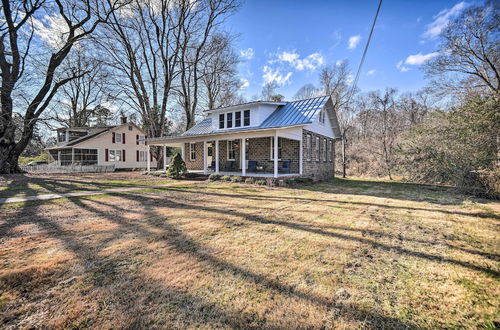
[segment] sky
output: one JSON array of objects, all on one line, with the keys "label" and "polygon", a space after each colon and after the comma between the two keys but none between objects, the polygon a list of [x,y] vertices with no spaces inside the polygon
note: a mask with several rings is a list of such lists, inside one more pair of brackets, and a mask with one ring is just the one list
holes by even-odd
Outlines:
[{"label": "sky", "polygon": [[[319,72],[324,65],[335,65],[341,61],[347,60],[353,73],[357,70],[378,5],[378,0],[323,1],[317,0],[300,1],[294,0],[246,0],[238,11],[224,23],[230,31],[238,35],[235,48],[242,60],[238,67],[243,86],[242,93],[248,100],[260,95],[264,83],[274,81],[279,85],[278,93],[283,95],[290,100],[300,87],[308,83],[317,85]],[[401,92],[418,90],[427,84],[421,68],[422,64],[437,54],[438,35],[448,22],[462,12],[471,2],[450,1],[442,0],[428,1],[384,0],[382,5],[370,46],[359,80],[358,87],[363,91],[382,90],[388,87],[396,88]]]}]

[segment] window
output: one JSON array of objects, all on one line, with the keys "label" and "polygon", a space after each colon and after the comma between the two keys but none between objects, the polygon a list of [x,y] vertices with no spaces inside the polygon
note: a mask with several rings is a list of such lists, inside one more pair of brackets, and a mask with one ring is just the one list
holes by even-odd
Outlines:
[{"label": "window", "polygon": [[329,161],[332,162],[333,156],[333,142],[331,139],[329,142]]},{"label": "window", "polygon": [[237,111],[239,112],[235,112],[235,127],[241,127],[241,111]]},{"label": "window", "polygon": [[228,140],[227,143],[227,160],[229,161],[233,161],[235,160],[236,152],[235,145],[235,141],[232,140]]},{"label": "window", "polygon": [[312,141],[312,139],[310,134],[307,134],[306,143],[306,156],[308,161],[312,160],[311,159],[312,145],[311,147]]},{"label": "window", "polygon": [[146,162],[147,160],[147,151],[139,151],[139,157],[138,161],[142,162]]},{"label": "window", "polygon": [[120,133],[116,133],[115,136],[115,143],[122,143],[122,134]]},{"label": "window", "polygon": [[232,128],[233,124],[233,113],[227,113],[226,116],[226,127],[228,128]]},{"label": "window", "polygon": [[219,117],[219,129],[223,129],[224,127],[225,118],[224,120],[224,114],[220,114]]},{"label": "window", "polygon": [[323,124],[325,123],[325,112],[323,108],[320,112],[319,117],[319,122]]},{"label": "window", "polygon": [[[282,138],[280,137],[278,137],[278,160],[281,160],[282,152]],[[271,154],[270,159],[273,160],[274,160],[274,137],[271,137]]]},{"label": "window", "polygon": [[76,149],[75,147],[74,152],[74,164],[79,165],[92,165],[97,164],[98,160],[98,153],[97,149]]},{"label": "window", "polygon": [[134,130],[133,129],[133,128],[130,124],[128,127],[129,132],[130,131]]},{"label": "window", "polygon": [[244,113],[244,126],[250,126],[250,110],[245,110]]},{"label": "window", "polygon": [[325,137],[323,140],[323,161],[326,162],[327,162],[327,141]]},{"label": "window", "polygon": [[316,161],[319,161],[320,159],[320,141],[319,137],[316,137],[315,140],[315,144],[314,148],[315,146],[314,152],[316,156],[314,157],[316,157]]},{"label": "window", "polygon": [[109,161],[112,162],[117,162],[122,160],[122,150],[109,150]]},{"label": "window", "polygon": [[190,143],[190,161],[195,161],[196,159],[196,144],[194,143]]}]

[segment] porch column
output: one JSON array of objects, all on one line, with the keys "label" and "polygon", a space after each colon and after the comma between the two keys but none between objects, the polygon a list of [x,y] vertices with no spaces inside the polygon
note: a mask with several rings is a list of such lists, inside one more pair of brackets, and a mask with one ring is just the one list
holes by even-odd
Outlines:
[{"label": "porch column", "polygon": [[303,139],[300,139],[299,144],[299,174],[302,175],[303,173]]},{"label": "porch column", "polygon": [[74,164],[74,148],[70,149],[72,150],[72,153],[71,158],[72,156],[71,163],[72,167]]},{"label": "porch column", "polygon": [[166,145],[164,145],[163,148],[163,165],[165,173],[167,169],[167,158],[166,154],[167,148],[166,150]]},{"label": "porch column", "polygon": [[150,145],[148,145],[147,150],[147,171],[150,172],[151,162],[151,158]]},{"label": "porch column", "polygon": [[61,166],[61,152],[59,149],[58,154],[58,165]]},{"label": "porch column", "polygon": [[274,155],[274,177],[277,178],[278,176],[278,136],[277,132],[275,132],[274,139],[274,151],[273,149]]},{"label": "porch column", "polygon": [[219,173],[219,140],[215,140],[215,173]]},{"label": "porch column", "polygon": [[242,138],[241,141],[241,157],[240,157],[242,165],[242,176],[246,176],[246,138]]},{"label": "porch column", "polygon": [[185,143],[182,143],[181,148],[181,158],[185,161],[186,161],[185,158]]},{"label": "porch column", "polygon": [[207,160],[208,156],[207,147],[207,141],[204,141],[203,144],[203,164],[204,174],[207,174],[208,172],[208,167]]}]

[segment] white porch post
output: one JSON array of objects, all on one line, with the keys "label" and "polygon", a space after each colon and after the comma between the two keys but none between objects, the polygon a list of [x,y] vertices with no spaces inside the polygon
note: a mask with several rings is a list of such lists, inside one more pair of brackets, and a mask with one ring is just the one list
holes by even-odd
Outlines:
[{"label": "white porch post", "polygon": [[242,138],[241,141],[241,160],[242,166],[241,164],[242,170],[242,176],[246,176],[246,138]]},{"label": "white porch post", "polygon": [[151,160],[150,145],[148,145],[147,152],[147,171],[150,172],[151,164]]},{"label": "white porch post", "polygon": [[61,166],[61,152],[59,149],[58,154],[58,165]]},{"label": "white porch post", "polygon": [[299,174],[302,175],[303,173],[303,140],[302,138],[299,142]]},{"label": "white porch post", "polygon": [[208,156],[207,147],[207,141],[204,141],[203,144],[203,162],[204,174],[207,174],[208,172],[208,167],[207,160]]},{"label": "white porch post", "polygon": [[274,139],[274,151],[273,149],[274,155],[274,178],[277,178],[278,176],[278,136],[277,132],[275,132]]},{"label": "white porch post", "polygon": [[185,161],[186,161],[185,158],[185,143],[182,143],[181,148],[181,158]]},{"label": "white porch post", "polygon": [[165,173],[167,169],[167,158],[166,154],[167,148],[166,150],[166,145],[164,145],[163,148],[163,165]]},{"label": "white porch post", "polygon": [[71,164],[73,167],[74,163],[74,148],[70,149],[72,150],[72,157]]},{"label": "white porch post", "polygon": [[215,173],[219,173],[219,140],[215,140]]}]

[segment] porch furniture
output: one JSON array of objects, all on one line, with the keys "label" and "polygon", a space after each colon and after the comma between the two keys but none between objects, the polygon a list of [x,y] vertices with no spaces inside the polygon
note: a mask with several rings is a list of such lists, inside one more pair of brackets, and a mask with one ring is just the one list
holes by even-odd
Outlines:
[{"label": "porch furniture", "polygon": [[256,172],[257,170],[257,161],[255,161],[249,160],[248,163],[248,171],[251,172]]},{"label": "porch furniture", "polygon": [[210,163],[212,164],[208,166],[208,169],[215,170],[216,166],[215,162],[216,164],[215,160]]},{"label": "porch furniture", "polygon": [[278,170],[279,172],[286,173],[290,173],[290,161],[288,160],[286,160],[282,162],[282,167],[279,167]]},{"label": "porch furniture", "polygon": [[224,169],[226,171],[236,171],[236,162],[234,161],[229,161],[228,163],[227,161]]},{"label": "porch furniture", "polygon": [[264,166],[256,166],[256,172],[264,172]]}]

